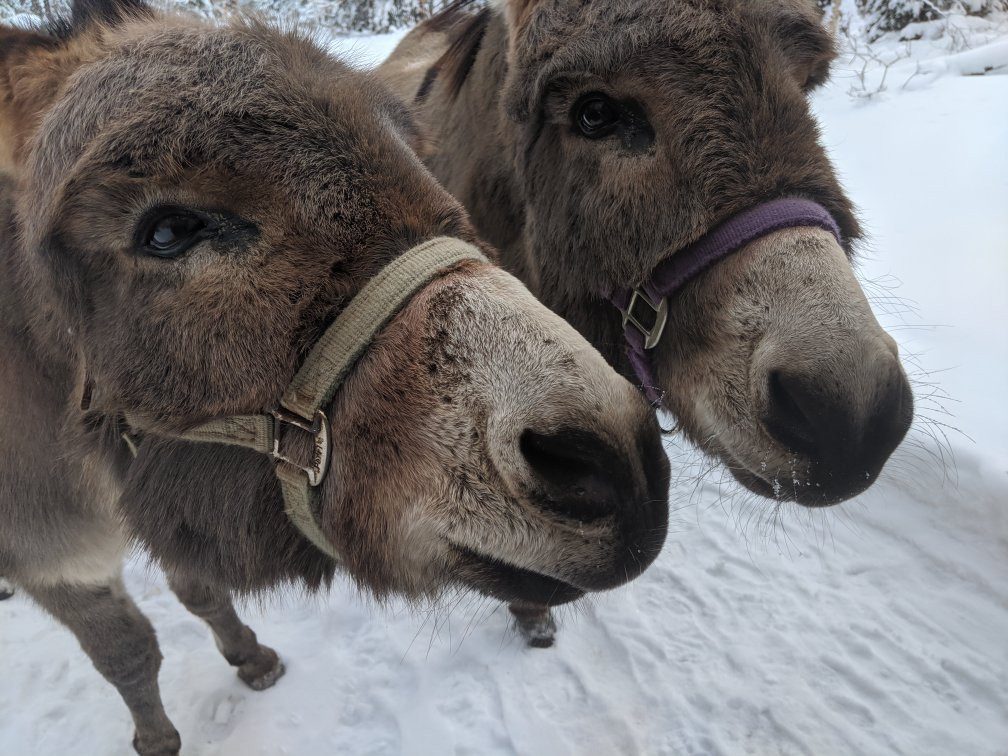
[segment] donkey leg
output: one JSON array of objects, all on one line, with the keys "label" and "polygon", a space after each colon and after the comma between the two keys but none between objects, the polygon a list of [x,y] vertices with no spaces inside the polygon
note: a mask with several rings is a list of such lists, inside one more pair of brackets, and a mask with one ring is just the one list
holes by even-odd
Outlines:
[{"label": "donkey leg", "polygon": [[273,686],[285,671],[284,665],[274,650],[258,643],[255,633],[239,619],[234,609],[229,593],[176,575],[169,575],[169,582],[172,589],[187,609],[208,624],[214,636],[218,648],[230,665],[236,667],[239,678],[254,690],[263,690]]},{"label": "donkey leg", "polygon": [[180,736],[166,715],[160,696],[157,677],[162,658],[153,627],[127,594],[120,578],[115,578],[102,585],[63,584],[23,586],[28,594],[43,608],[72,631],[98,671],[116,687],[129,709],[135,724],[134,749],[143,756],[166,756],[178,754],[181,746]]},{"label": "donkey leg", "polygon": [[549,607],[521,602],[512,602],[509,607],[519,633],[526,641],[530,647],[539,648],[550,648],[554,643],[557,629]]}]

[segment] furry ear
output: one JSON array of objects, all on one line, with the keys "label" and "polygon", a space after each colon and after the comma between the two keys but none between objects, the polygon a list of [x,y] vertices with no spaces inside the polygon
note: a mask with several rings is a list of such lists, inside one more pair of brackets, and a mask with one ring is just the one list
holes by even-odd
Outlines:
[{"label": "furry ear", "polygon": [[527,25],[532,14],[541,3],[541,0],[507,0],[506,4],[508,24],[512,43],[513,46],[515,39]]},{"label": "furry ear", "polygon": [[822,12],[811,4],[801,3],[793,7],[783,6],[774,24],[773,31],[791,65],[793,76],[807,93],[822,84],[829,78],[830,65],[836,54],[833,34],[822,23]]},{"label": "furry ear", "polygon": [[35,87],[33,75],[36,56],[59,48],[61,41],[58,37],[39,31],[10,27],[0,24],[0,173],[13,166],[20,147],[34,127],[40,106],[46,101],[45,87]]},{"label": "furry ear", "polygon": [[[509,45],[508,56],[510,63],[502,100],[507,115],[517,123],[528,118],[539,97],[542,71],[537,69],[549,67],[547,50],[556,46],[558,42],[541,33],[542,23],[536,23],[536,12],[546,4],[541,0],[506,0]],[[534,56],[543,66],[528,66]]]},{"label": "furry ear", "polygon": [[80,30],[94,23],[100,23],[108,25],[114,25],[128,18],[148,15],[152,14],[152,7],[144,0],[73,0],[71,7],[71,23],[74,30]]}]

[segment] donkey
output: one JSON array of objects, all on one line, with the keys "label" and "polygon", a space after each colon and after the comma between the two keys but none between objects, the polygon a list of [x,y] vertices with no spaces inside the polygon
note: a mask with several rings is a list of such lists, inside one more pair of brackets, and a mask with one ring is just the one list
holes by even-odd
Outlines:
[{"label": "donkey", "polygon": [[[230,599],[293,583],[317,591],[341,569],[378,597],[396,593],[421,601],[455,585],[505,600],[554,605],[625,583],[652,563],[666,535],[669,469],[655,418],[645,402],[571,326],[537,302],[515,278],[488,263],[462,206],[441,188],[415,155],[424,140],[403,104],[373,78],[348,68],[302,35],[241,18],[219,26],[130,3],[75,2],[70,21],[33,31],[0,27],[0,372],[0,572],[69,629],[130,709],[139,754],[176,754],[181,742],[161,703],[157,680],[161,657],[152,628],[122,587],[120,563],[132,537],[149,547],[184,606],[208,623],[224,657],[253,689],[268,687],[283,673],[282,663],[236,615]],[[341,339],[368,316],[371,324],[344,350]],[[314,391],[314,409],[299,421],[298,402]]]},{"label": "donkey", "polygon": [[[851,255],[860,227],[823,148],[805,96],[827,79],[834,47],[811,0],[506,0],[483,8],[462,0],[412,30],[376,72],[415,109],[437,148],[425,158],[434,175],[467,207],[479,233],[499,249],[504,266],[523,280],[543,302],[577,328],[625,376],[636,379],[654,405],[670,412],[685,435],[704,452],[720,460],[743,486],[761,496],[813,507],[840,503],[870,487],[911,424],[914,401],[893,339],[880,328],[852,271]],[[534,607],[513,607],[525,633],[535,645],[550,645],[554,628],[548,614]]]}]

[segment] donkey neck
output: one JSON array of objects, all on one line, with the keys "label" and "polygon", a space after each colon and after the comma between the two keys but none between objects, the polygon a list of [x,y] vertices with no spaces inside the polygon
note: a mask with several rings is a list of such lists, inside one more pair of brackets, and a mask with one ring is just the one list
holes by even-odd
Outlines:
[{"label": "donkey neck", "polygon": [[[284,512],[284,505],[271,460],[250,450],[214,444],[195,444],[152,436],[144,439],[133,462],[119,504],[130,530],[143,542],[157,562],[178,575],[247,595],[266,592],[284,585],[299,585],[312,592],[331,581],[337,565],[298,534]],[[178,475],[179,470],[190,471],[188,475]],[[158,502],[173,502],[169,507]]]}]

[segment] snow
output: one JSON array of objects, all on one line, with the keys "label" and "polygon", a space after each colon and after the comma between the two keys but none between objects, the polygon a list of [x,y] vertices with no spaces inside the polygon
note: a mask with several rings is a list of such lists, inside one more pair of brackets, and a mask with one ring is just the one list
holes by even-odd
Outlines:
[{"label": "snow", "polygon": [[[259,694],[244,688],[218,654],[207,630],[178,604],[159,575],[138,558],[126,567],[127,584],[158,632],[165,659],[160,676],[164,699],[189,754],[592,754],[1008,754],[1008,409],[1004,399],[1008,349],[1008,76],[960,76],[947,51],[901,62],[912,73],[918,61],[938,72],[912,87],[895,86],[871,98],[848,96],[850,68],[814,98],[825,140],[872,236],[859,264],[881,319],[895,334],[917,380],[921,414],[942,423],[950,447],[942,452],[921,421],[874,488],[854,502],[824,512],[775,507],[738,492],[721,473],[674,444],[673,531],[656,565],[632,585],[560,612],[561,636],[554,650],[526,650],[509,630],[507,612],[493,602],[471,597],[415,615],[401,604],[376,608],[343,583],[324,597],[283,596],[242,608],[259,637],[283,655],[289,671],[274,689]],[[0,605],[0,754],[128,754],[132,727],[124,705],[83,656],[70,634],[18,596]],[[398,37],[341,39],[365,66],[383,57]]]},{"label": "snow", "polygon": [[358,36],[354,35],[333,37],[329,46],[332,53],[341,57],[349,63],[361,68],[370,68],[376,66],[388,57],[408,30],[398,32],[366,36]]}]

